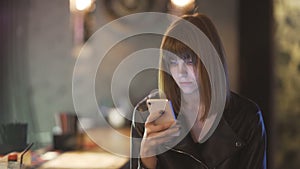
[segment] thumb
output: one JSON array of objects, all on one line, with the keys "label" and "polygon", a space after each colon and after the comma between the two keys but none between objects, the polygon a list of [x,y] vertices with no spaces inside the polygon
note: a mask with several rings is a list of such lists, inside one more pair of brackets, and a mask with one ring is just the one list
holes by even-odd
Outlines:
[{"label": "thumb", "polygon": [[150,123],[153,122],[161,117],[161,116],[166,112],[162,110],[160,111],[154,112],[150,113],[150,114],[147,118],[146,123]]}]

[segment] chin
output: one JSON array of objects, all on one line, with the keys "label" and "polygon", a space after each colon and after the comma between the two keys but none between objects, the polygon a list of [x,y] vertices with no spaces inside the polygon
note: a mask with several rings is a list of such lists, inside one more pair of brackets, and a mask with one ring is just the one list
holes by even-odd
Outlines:
[{"label": "chin", "polygon": [[199,90],[191,89],[182,89],[180,90],[184,93],[182,94],[190,95],[188,94],[193,94]]}]

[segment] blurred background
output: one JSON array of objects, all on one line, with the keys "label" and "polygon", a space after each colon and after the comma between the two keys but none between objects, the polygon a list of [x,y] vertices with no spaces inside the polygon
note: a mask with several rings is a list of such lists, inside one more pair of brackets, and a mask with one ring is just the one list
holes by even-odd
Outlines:
[{"label": "blurred background", "polygon": [[[300,69],[300,0],[255,0],[249,1],[235,0],[219,1],[215,0],[205,1],[200,0],[188,1],[186,6],[171,0],[42,0],[0,0],[0,37],[1,41],[0,52],[0,124],[15,123],[28,123],[28,135],[27,142],[34,142],[35,149],[51,144],[56,125],[55,114],[62,112],[75,112],[72,97],[72,78],[74,66],[80,50],[83,45],[93,33],[106,24],[123,16],[140,12],[163,12],[179,16],[183,14],[198,12],[208,15],[216,25],[226,50],[230,82],[232,90],[253,100],[261,107],[265,121],[268,137],[268,162],[269,168],[282,169],[280,168],[293,169],[299,168],[300,164]],[[113,115],[115,106],[110,93],[111,78],[115,69],[125,57],[138,50],[150,48],[158,48],[161,40],[159,35],[149,34],[127,38],[112,48],[99,66],[97,76],[95,80],[97,102],[104,115],[115,128],[126,127],[131,123],[126,119],[120,118]],[[128,91],[132,105],[143,99],[152,89],[157,88],[156,70],[149,69],[137,74],[131,83]],[[92,109],[90,115],[79,116],[90,128],[101,127],[103,122],[95,117]],[[129,23],[119,23],[110,31],[106,33],[108,37],[133,28]],[[130,116],[132,109],[128,105],[119,103],[120,108]],[[150,24],[160,24],[156,19],[148,21],[141,18],[141,25]]]}]

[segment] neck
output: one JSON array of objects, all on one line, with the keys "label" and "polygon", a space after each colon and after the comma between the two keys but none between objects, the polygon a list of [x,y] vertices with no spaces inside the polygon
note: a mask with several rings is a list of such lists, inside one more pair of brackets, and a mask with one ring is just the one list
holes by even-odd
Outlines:
[{"label": "neck", "polygon": [[[200,108],[200,101],[199,92],[197,91],[190,94],[183,94],[182,101],[182,109],[184,114],[190,118],[193,118],[189,120],[196,120],[194,119],[198,116]],[[201,115],[201,112],[200,113]]]},{"label": "neck", "polygon": [[196,106],[194,105],[198,106],[200,102],[200,97],[199,92],[198,90],[194,92],[189,94],[183,94],[183,100],[186,106],[190,107],[191,106]]}]

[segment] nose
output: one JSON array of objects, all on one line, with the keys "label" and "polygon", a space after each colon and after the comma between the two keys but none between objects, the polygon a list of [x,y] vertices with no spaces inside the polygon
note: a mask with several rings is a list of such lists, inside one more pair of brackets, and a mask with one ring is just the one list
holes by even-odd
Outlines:
[{"label": "nose", "polygon": [[179,77],[186,77],[187,75],[187,67],[185,63],[180,63],[178,66]]}]

